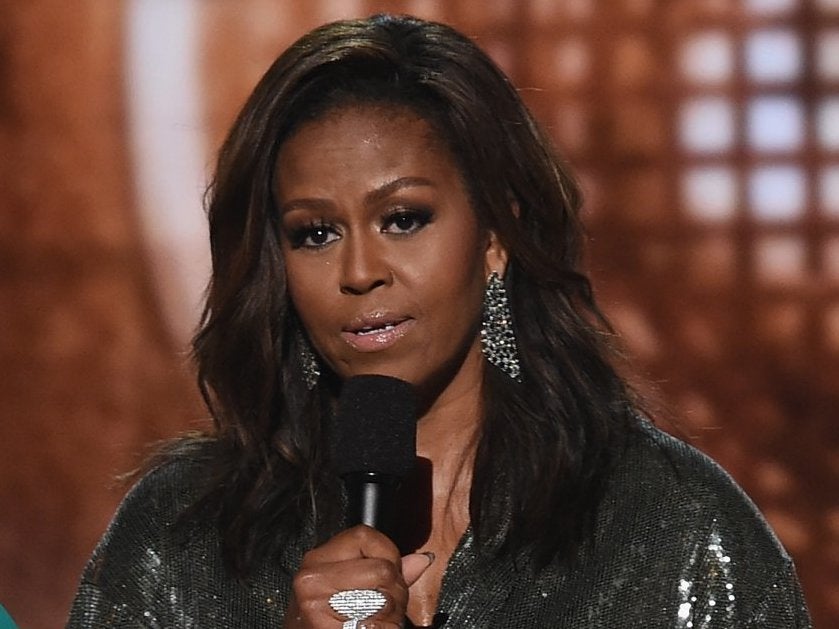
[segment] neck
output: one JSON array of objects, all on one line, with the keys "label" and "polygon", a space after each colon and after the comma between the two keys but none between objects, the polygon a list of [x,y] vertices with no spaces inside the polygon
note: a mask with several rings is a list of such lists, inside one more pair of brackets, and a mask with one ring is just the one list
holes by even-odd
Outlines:
[{"label": "neck", "polygon": [[477,434],[483,412],[482,391],[483,360],[481,354],[478,341],[468,352],[460,369],[443,390],[436,395],[418,421],[417,428],[417,450],[419,456],[431,460],[435,465],[449,468],[453,463],[461,467],[465,459],[471,460]]},{"label": "neck", "polygon": [[437,404],[418,421],[417,440],[417,453],[420,458],[428,461],[432,490],[432,510],[436,524],[448,528],[452,520],[459,523],[468,522],[468,499],[472,476],[472,466],[479,433],[481,413],[480,388],[477,384],[459,395],[451,396]]},{"label": "neck", "polygon": [[479,376],[467,386],[447,389],[445,396],[440,396],[418,422],[417,439],[417,450],[420,461],[415,474],[406,485],[408,499],[402,502],[407,508],[403,520],[407,525],[403,531],[404,551],[432,551],[436,557],[434,563],[410,589],[408,616],[416,626],[429,626],[434,616],[444,573],[449,560],[469,523],[469,499],[472,477],[472,467],[482,413]]},{"label": "neck", "polygon": [[406,486],[413,499],[408,501],[416,511],[411,519],[410,544],[415,547],[431,543],[436,553],[443,546],[455,546],[469,523],[469,499],[472,477],[472,468],[482,414],[480,369],[461,370],[460,375],[469,374],[472,378],[455,378],[442,394],[438,396],[418,422],[417,435],[417,452],[420,462]]},{"label": "neck", "polygon": [[457,373],[443,390],[428,405],[417,425],[417,451],[420,461],[415,473],[405,484],[402,541],[404,551],[432,551],[437,558],[418,581],[411,586],[408,605],[408,616],[416,626],[429,626],[433,620],[444,573],[449,560],[469,523],[469,500],[472,478],[472,468],[483,413],[482,392],[483,360],[477,338]]}]

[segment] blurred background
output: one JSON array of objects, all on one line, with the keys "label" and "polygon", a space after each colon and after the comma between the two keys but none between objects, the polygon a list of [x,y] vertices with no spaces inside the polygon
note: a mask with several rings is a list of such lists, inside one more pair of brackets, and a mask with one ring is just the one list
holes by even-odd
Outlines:
[{"label": "blurred background", "polygon": [[817,627],[839,626],[839,172],[839,0],[425,0],[384,2],[368,0],[0,0],[0,409],[0,599],[22,627],[62,627],[83,566],[125,490],[114,478],[136,467],[154,441],[205,425],[186,351],[209,270],[201,195],[215,151],[243,100],[275,56],[303,32],[325,21],[382,11],[405,12],[450,23],[476,39],[505,69],[580,177],[587,197],[585,219],[591,235],[589,264],[601,302],[623,335],[639,374],[671,420],[661,424],[720,460],[760,506],[795,559]]}]

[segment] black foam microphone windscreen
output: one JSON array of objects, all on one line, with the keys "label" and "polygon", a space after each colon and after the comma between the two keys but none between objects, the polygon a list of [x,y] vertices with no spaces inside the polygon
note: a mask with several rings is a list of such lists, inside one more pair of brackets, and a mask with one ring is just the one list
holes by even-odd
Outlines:
[{"label": "black foam microphone windscreen", "polygon": [[356,472],[374,472],[399,476],[406,474],[414,465],[416,454],[416,401],[413,385],[393,377],[378,375],[362,375],[350,378],[343,383],[333,430],[333,460],[340,475]]},{"label": "black foam microphone windscreen", "polygon": [[348,501],[347,524],[351,526],[361,523],[374,527],[392,536],[394,519],[394,504],[400,480],[413,468],[416,460],[416,402],[414,389],[410,384],[392,377],[377,375],[363,375],[351,378],[343,383],[337,411],[332,429],[332,456],[336,471],[344,479]]}]

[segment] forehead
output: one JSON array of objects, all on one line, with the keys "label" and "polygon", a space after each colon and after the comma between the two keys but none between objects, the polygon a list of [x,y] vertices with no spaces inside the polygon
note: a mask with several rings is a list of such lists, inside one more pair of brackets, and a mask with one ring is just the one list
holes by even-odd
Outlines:
[{"label": "forehead", "polygon": [[356,142],[360,141],[370,144],[379,141],[395,131],[406,139],[423,141],[436,150],[448,150],[438,130],[428,117],[407,105],[372,103],[350,103],[328,109],[312,119],[304,121],[298,125],[280,147],[281,154],[288,145],[300,145],[301,135],[307,141]]},{"label": "forehead", "polygon": [[454,177],[462,183],[461,173],[453,156],[432,123],[410,107],[367,104],[346,106],[330,110],[314,119],[305,122],[280,146],[275,182],[279,192],[289,192],[288,187],[303,182],[316,182],[323,185],[330,185],[325,180],[336,178],[333,184],[351,175],[363,179],[387,178],[387,173],[406,175],[418,173],[396,171],[420,171],[431,176],[447,179]]}]

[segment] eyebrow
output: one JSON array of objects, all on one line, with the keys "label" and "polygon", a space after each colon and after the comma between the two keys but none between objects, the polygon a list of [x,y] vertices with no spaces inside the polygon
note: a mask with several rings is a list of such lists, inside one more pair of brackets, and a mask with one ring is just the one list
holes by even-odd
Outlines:
[{"label": "eyebrow", "polygon": [[[386,198],[390,195],[404,188],[423,186],[433,186],[434,184],[431,180],[423,177],[406,176],[398,178],[388,182],[369,192],[365,196],[365,204],[372,204]],[[331,208],[331,202],[323,199],[315,198],[301,198],[297,199],[293,199],[283,204],[280,209],[283,214],[297,207],[315,210],[327,210]]]},{"label": "eyebrow", "polygon": [[397,191],[403,188],[419,186],[434,186],[433,182],[427,178],[419,177],[408,177],[401,177],[386,183],[368,193],[365,197],[365,202],[370,203],[375,202],[383,199]]}]

